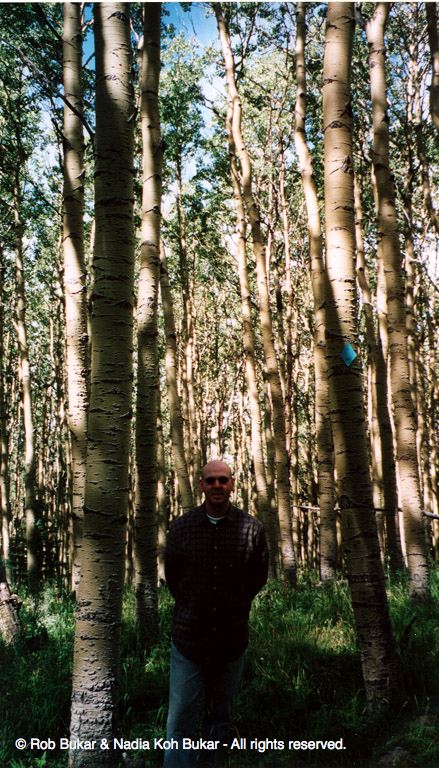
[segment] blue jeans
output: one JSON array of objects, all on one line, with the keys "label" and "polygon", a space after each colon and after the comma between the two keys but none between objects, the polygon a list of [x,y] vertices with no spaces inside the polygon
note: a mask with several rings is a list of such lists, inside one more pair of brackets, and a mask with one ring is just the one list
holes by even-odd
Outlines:
[{"label": "blue jeans", "polygon": [[230,723],[232,705],[238,691],[242,673],[244,656],[230,662],[198,664],[188,659],[179,652],[171,642],[170,690],[167,726],[167,740],[175,739],[178,743],[178,748],[170,749],[165,752],[164,768],[196,768],[198,755],[196,750],[182,750],[182,738],[197,739],[198,710],[201,693],[205,690],[208,725],[207,734],[213,734],[208,738],[215,739]]}]

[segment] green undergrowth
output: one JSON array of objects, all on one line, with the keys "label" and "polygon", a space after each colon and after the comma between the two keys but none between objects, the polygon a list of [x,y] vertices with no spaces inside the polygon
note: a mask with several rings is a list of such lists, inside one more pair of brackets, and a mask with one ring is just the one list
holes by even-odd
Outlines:
[{"label": "green undergrowth", "polygon": [[[406,580],[402,577],[389,583],[389,604],[402,670],[401,698],[398,705],[380,713],[368,712],[362,688],[361,669],[347,584],[342,580],[329,585],[320,585],[315,574],[303,574],[294,593],[284,583],[270,583],[255,600],[251,620],[251,635],[242,684],[236,708],[236,721],[241,737],[247,738],[247,749],[240,753],[234,750],[229,759],[230,768],[286,767],[353,766],[372,768],[382,765],[439,766],[439,569],[432,576],[431,600],[419,604],[409,600]],[[55,750],[19,751],[13,744],[18,737],[58,740],[68,735],[74,619],[74,600],[48,585],[35,602],[25,596],[21,614],[23,641],[16,650],[0,645],[0,768],[66,768],[66,754]],[[140,649],[136,635],[133,591],[126,590],[122,628],[121,689],[118,730],[124,739],[164,737],[167,705],[167,683],[172,601],[165,587],[160,593],[160,640],[149,654]],[[334,740],[343,739],[344,751],[299,751],[274,748],[298,740]],[[162,753],[152,751],[143,753],[145,768],[160,768]],[[256,739],[258,745],[250,750],[250,740]]]}]

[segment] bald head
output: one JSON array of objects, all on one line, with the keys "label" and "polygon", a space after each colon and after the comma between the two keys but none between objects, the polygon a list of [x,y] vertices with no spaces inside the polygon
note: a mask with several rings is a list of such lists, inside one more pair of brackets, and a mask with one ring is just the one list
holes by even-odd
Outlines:
[{"label": "bald head", "polygon": [[217,473],[225,475],[231,478],[232,474],[231,469],[227,463],[223,461],[219,460],[212,460],[205,465],[202,470],[202,477],[203,479],[208,476],[212,473],[217,474]]}]

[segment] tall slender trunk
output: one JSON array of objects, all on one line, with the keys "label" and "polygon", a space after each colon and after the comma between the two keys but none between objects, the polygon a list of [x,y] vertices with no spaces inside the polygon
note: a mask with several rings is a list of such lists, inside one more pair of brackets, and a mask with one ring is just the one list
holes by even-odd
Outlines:
[{"label": "tall slender trunk", "polygon": [[161,245],[160,288],[166,340],[165,361],[165,368],[171,430],[172,453],[177,481],[180,494],[181,505],[183,512],[189,511],[194,506],[192,489],[186,460],[182,411],[177,386],[177,357],[176,334],[172,301],[164,247]]},{"label": "tall slender trunk", "polygon": [[342,528],[350,590],[359,643],[366,694],[370,706],[382,706],[388,701],[389,695],[398,685],[397,664],[387,602],[384,573],[381,561],[375,517],[371,512],[373,508],[364,413],[362,373],[358,356],[352,361],[352,351],[359,350],[357,319],[357,298],[354,256],[355,252],[354,207],[352,155],[352,121],[350,103],[350,80],[354,18],[354,3],[328,3],[323,80],[324,180],[327,260],[327,358],[330,387],[331,414],[339,499],[342,516]]},{"label": "tall slender trunk", "polygon": [[249,493],[248,470],[249,466],[246,448],[247,433],[245,421],[245,411],[244,407],[245,397],[245,383],[243,381],[239,391],[238,412],[239,418],[239,422],[237,426],[237,453],[236,486],[241,490],[242,504],[244,509],[249,509]]},{"label": "tall slender trunk", "polygon": [[[291,265],[290,219],[285,188],[286,164],[285,151],[282,138],[282,129],[278,123],[279,151],[279,196],[285,263],[285,289],[286,293],[285,312],[285,385],[287,394],[285,400],[286,444],[287,451],[290,458],[290,464],[292,464],[292,412],[291,395],[293,387],[293,354],[292,347],[293,325],[293,312],[294,296]],[[296,478],[293,477],[293,486]]]},{"label": "tall slender trunk", "polygon": [[317,189],[313,173],[312,157],[306,142],[306,72],[304,55],[306,30],[305,21],[306,3],[298,2],[296,14],[296,76],[297,86],[295,110],[295,146],[299,160],[307,212],[311,279],[314,303],[314,323],[313,346],[315,384],[315,410],[318,476],[318,488],[320,512],[320,577],[324,581],[334,578],[336,572],[337,552],[336,519],[334,481],[334,462],[331,427],[329,415],[329,397],[325,355],[325,331],[326,327],[325,308],[324,268],[320,216]]},{"label": "tall slender trunk", "polygon": [[427,25],[432,65],[432,74],[430,90],[430,107],[433,124],[439,129],[439,45],[438,24],[437,9],[436,2],[427,1],[425,4],[427,19]]},{"label": "tall slender trunk", "polygon": [[[88,355],[87,302],[86,275],[84,252],[83,211],[84,205],[84,145],[82,120],[65,103],[64,108],[64,184],[63,195],[64,211],[63,230],[64,286],[67,386],[68,408],[67,421],[71,447],[71,462],[72,566],[72,589],[76,592],[79,586],[87,443],[88,371],[89,362]],[[79,113],[83,110],[81,76],[82,54],[81,7],[79,3],[67,2],[63,4],[64,21],[63,38],[63,78],[65,95]]]},{"label": "tall slender trunk", "polygon": [[242,115],[242,106],[236,82],[235,63],[231,46],[229,29],[220,3],[213,3],[215,11],[225,65],[228,96],[232,117],[232,133],[236,154],[240,163],[240,184],[249,222],[251,227],[253,251],[255,257],[259,303],[259,307],[266,371],[270,389],[273,415],[273,433],[275,445],[277,492],[280,535],[280,545],[283,569],[288,580],[294,585],[296,578],[296,566],[292,538],[290,495],[289,463],[286,448],[284,404],[277,360],[273,337],[273,327],[269,296],[264,247],[259,212],[253,195],[252,180],[252,167],[250,157],[245,146],[241,125]]},{"label": "tall slender trunk", "polygon": [[[182,415],[186,441],[189,449],[187,454],[191,454],[191,426],[189,418],[189,396],[187,360],[190,314],[190,300],[189,273],[187,261],[187,251],[185,218],[182,199],[183,195],[182,157],[179,153],[176,160],[177,196],[176,200],[178,231],[178,257],[179,285],[181,293],[181,303],[182,307],[181,318],[181,344],[182,350],[180,368]],[[193,481],[191,468],[192,458],[189,456],[189,469],[192,485]]]},{"label": "tall slender trunk", "polygon": [[23,411],[24,445],[24,474],[27,569],[28,580],[31,591],[36,591],[39,581],[40,565],[40,544],[37,525],[38,519],[36,488],[35,430],[34,424],[30,367],[28,341],[26,322],[26,300],[23,255],[23,223],[21,219],[21,197],[19,169],[17,169],[15,178],[14,191],[14,216],[16,265],[16,324],[18,341],[19,357],[18,361]]},{"label": "tall slender trunk", "polygon": [[[377,365],[377,348],[372,301],[368,278],[364,251],[363,232],[363,213],[360,187],[357,175],[355,174],[354,181],[356,267],[357,280],[362,301],[362,307],[364,316],[368,354],[367,361],[367,397],[372,485],[373,489],[373,500],[375,509],[385,508],[383,490],[384,478],[382,450],[380,436],[380,422],[378,418]],[[384,515],[380,513],[377,516],[377,526],[383,564],[385,563],[386,552]],[[396,470],[393,462],[393,471],[396,491]],[[397,507],[397,499],[395,495],[395,510]]]},{"label": "tall slender trunk", "polygon": [[384,33],[390,6],[385,3],[378,3],[367,27],[372,103],[373,131],[373,148],[372,153],[377,189],[377,220],[379,247],[378,254],[383,266],[387,298],[390,374],[390,384],[394,409],[394,423],[401,506],[403,513],[411,595],[424,596],[428,589],[428,563],[424,524],[423,520],[416,446],[416,424],[410,385],[405,317],[405,299],[395,202],[395,190],[389,166],[389,135],[385,78],[385,56]]},{"label": "tall slender trunk", "polygon": [[157,515],[158,521],[157,554],[158,581],[163,583],[165,579],[164,558],[169,517],[169,501],[166,483],[166,471],[165,448],[163,436],[163,429],[160,402],[161,402],[160,389],[158,395],[157,422]]},{"label": "tall slender trunk", "polygon": [[388,403],[387,366],[379,336],[375,329],[372,299],[367,272],[363,245],[361,189],[356,175],[354,181],[356,248],[356,268],[357,278],[361,293],[365,318],[368,353],[368,408],[370,435],[373,493],[374,505],[377,510],[378,531],[387,534],[387,543],[390,565],[393,573],[404,568],[399,532],[397,483],[392,431]]},{"label": "tall slender trunk", "polygon": [[143,5],[143,44],[140,79],[141,97],[141,119],[143,158],[142,176],[143,180],[141,250],[137,316],[138,357],[136,428],[136,464],[137,474],[134,547],[135,569],[136,617],[139,634],[144,645],[151,646],[158,633],[157,574],[157,439],[158,387],[157,312],[160,260],[160,227],[162,160],[162,148],[159,111],[160,33],[161,3]]},{"label": "tall slender trunk", "polygon": [[5,268],[3,248],[0,243],[0,517],[0,536],[1,542],[0,555],[3,559],[6,578],[11,580],[11,572],[9,559],[10,555],[9,545],[10,541],[10,525],[11,519],[10,496],[9,469],[8,415],[6,409],[4,355],[4,277]]},{"label": "tall slender trunk", "polygon": [[[94,8],[94,25],[96,60],[96,158],[95,193],[96,230],[93,266],[91,381],[81,574],[76,618],[70,735],[73,740],[113,739],[119,692],[119,643],[122,603],[126,520],[128,511],[129,463],[131,428],[134,265],[133,207],[133,126],[134,102],[132,85],[129,5],[124,3],[95,3]],[[71,749],[69,756],[69,768],[111,768],[118,760],[112,749],[88,751]]]},{"label": "tall slender trunk", "polygon": [[438,353],[434,327],[434,299],[430,297],[429,304],[427,310],[427,326],[429,355],[428,376],[428,407],[429,423],[430,427],[429,431],[430,459],[428,467],[431,489],[431,501],[433,514],[439,515],[439,493],[438,474],[439,462],[438,439],[439,405],[439,378],[437,374],[438,368]]},{"label": "tall slender trunk", "polygon": [[187,437],[190,476],[193,491],[194,501],[198,504],[199,496],[198,479],[201,475],[202,467],[196,406],[195,329],[193,287],[189,272],[187,241],[186,236],[186,223],[183,205],[182,159],[180,155],[177,159],[177,206],[179,269],[182,298],[182,391],[184,407],[184,415]]},{"label": "tall slender trunk", "polygon": [[226,125],[229,143],[229,159],[232,185],[236,211],[238,240],[237,245],[238,268],[240,287],[242,328],[245,364],[245,370],[251,417],[251,439],[252,455],[257,495],[257,504],[260,517],[266,526],[270,553],[270,563],[271,575],[275,576],[277,569],[277,521],[273,514],[274,510],[269,496],[263,450],[263,444],[262,425],[256,369],[255,338],[251,308],[251,299],[246,252],[246,234],[247,226],[236,158],[236,153],[232,127],[233,113],[233,108],[229,100]]},{"label": "tall slender trunk", "polygon": [[405,308],[407,339],[407,356],[411,395],[414,408],[414,413],[416,428],[416,441],[421,497],[423,493],[422,451],[425,439],[424,389],[422,381],[418,378],[419,366],[419,340],[416,324],[416,315],[422,318],[422,300],[419,294],[419,277],[416,273],[416,262],[414,238],[414,223],[412,207],[412,193],[413,169],[410,167],[405,180],[403,195],[405,212],[405,219],[403,230],[405,253],[403,259],[405,274]]},{"label": "tall slender trunk", "polygon": [[[437,236],[439,232],[439,216],[435,208],[430,178],[430,169],[425,146],[424,135],[426,127],[423,112],[423,102],[421,93],[422,81],[422,75],[419,57],[420,40],[416,36],[408,41],[407,45],[409,53],[409,76],[407,80],[407,115],[409,126],[413,130],[416,142],[416,149],[420,166],[420,174],[417,169],[417,174],[422,180],[422,188],[424,207]],[[411,9],[414,27],[419,20],[420,10],[416,3]],[[409,165],[413,165],[413,156],[410,147],[407,153]],[[412,181],[414,177],[411,167],[409,173],[405,180],[405,187],[408,180]],[[438,72],[438,89],[439,87],[439,70]]]}]

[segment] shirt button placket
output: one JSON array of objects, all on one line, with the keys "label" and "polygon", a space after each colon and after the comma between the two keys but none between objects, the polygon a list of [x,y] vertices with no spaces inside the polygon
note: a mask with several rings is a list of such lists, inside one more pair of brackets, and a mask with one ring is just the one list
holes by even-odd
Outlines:
[{"label": "shirt button placket", "polygon": [[[218,524],[216,524],[215,527],[214,543],[213,550],[213,573],[214,577],[213,592],[217,593],[217,585],[216,580],[218,577],[218,542],[217,544],[218,536]],[[215,601],[212,606],[213,621],[215,621],[217,606]],[[211,631],[216,632],[217,628],[214,624]],[[214,597],[216,601],[216,594]]]}]

